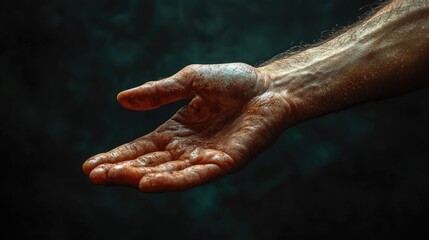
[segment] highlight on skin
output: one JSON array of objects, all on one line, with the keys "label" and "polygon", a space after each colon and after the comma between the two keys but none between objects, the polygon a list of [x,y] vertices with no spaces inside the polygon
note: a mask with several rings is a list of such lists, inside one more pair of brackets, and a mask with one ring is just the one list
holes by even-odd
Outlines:
[{"label": "highlight on skin", "polygon": [[258,68],[242,63],[235,63],[211,65],[189,65],[172,76],[159,81],[148,82],[138,87],[121,92],[117,98],[122,107],[136,111],[153,109],[181,99],[191,99],[190,103],[181,109],[170,119],[151,133],[104,153],[97,154],[83,163],[83,170],[94,184],[130,186],[148,192],[181,190],[204,183],[238,169],[257,154],[273,143],[284,130],[303,121],[346,108],[359,103],[401,93],[429,85],[427,77],[429,62],[429,0],[396,0],[388,3],[374,14],[325,42],[297,53],[278,57]]}]

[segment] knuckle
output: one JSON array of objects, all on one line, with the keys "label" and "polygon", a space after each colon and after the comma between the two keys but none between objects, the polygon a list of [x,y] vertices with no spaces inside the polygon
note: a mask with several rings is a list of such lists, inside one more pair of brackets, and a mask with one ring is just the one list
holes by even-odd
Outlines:
[{"label": "knuckle", "polygon": [[183,68],[180,72],[187,75],[192,75],[196,73],[201,66],[200,64],[191,64]]},{"label": "knuckle", "polygon": [[188,68],[192,70],[196,70],[200,65],[201,67],[201,64],[191,64],[189,65],[184,68]]}]

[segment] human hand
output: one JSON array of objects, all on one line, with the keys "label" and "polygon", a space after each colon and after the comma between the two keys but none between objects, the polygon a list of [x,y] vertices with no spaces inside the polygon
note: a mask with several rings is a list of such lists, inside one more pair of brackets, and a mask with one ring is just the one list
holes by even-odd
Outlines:
[{"label": "human hand", "polygon": [[119,103],[125,108],[132,110],[150,110],[181,99],[191,98],[190,103],[181,109],[171,118],[153,132],[105,153],[101,153],[90,158],[83,164],[83,170],[95,184],[116,185],[126,185],[138,188],[144,192],[177,190],[184,189],[203,183],[235,170],[273,142],[286,126],[290,125],[293,119],[290,103],[274,89],[270,76],[244,63],[232,63],[215,65],[190,65],[169,78],[158,81],[148,82],[138,87],[121,92],[118,96]]}]

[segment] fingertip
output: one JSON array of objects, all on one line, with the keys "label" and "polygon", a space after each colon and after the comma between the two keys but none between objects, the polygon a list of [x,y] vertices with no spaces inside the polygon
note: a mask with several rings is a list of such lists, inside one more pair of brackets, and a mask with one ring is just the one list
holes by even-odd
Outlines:
[{"label": "fingertip", "polygon": [[134,111],[149,110],[156,108],[160,106],[159,99],[149,92],[152,91],[150,86],[142,85],[142,86],[137,87],[120,92],[117,96],[117,99],[119,103],[123,108]]},{"label": "fingertip", "polygon": [[107,175],[108,169],[101,167],[97,167],[90,172],[89,177],[92,183],[97,184],[106,184],[108,183],[108,179]]},{"label": "fingertip", "polygon": [[91,163],[89,162],[93,160],[88,160],[84,162],[82,166],[82,168],[83,172],[87,175],[91,174],[90,173],[93,168]]},{"label": "fingertip", "polygon": [[86,175],[89,175],[92,170],[99,165],[104,162],[105,156],[104,158],[103,154],[98,154],[86,160],[82,166],[82,169]]},{"label": "fingertip", "polygon": [[155,81],[151,81],[147,82],[140,86],[129,89],[119,93],[117,96],[117,99],[121,106],[127,109],[136,111],[145,110],[149,110],[154,109],[166,104],[183,99],[192,97],[191,92],[187,87],[188,85],[181,83],[178,79],[172,78],[166,78],[166,79]]},{"label": "fingertip", "polygon": [[116,99],[117,97],[117,101],[120,103],[124,101],[125,95],[124,91],[123,91],[119,93],[118,92]]},{"label": "fingertip", "polygon": [[82,169],[86,175],[89,175],[91,172],[96,166],[100,164],[100,157],[94,156],[87,160],[86,160],[82,166]]},{"label": "fingertip", "polygon": [[136,103],[131,100],[134,98],[130,97],[130,90],[120,92],[117,96],[117,100],[120,105],[124,108],[130,110],[136,110],[136,106],[135,108]]}]

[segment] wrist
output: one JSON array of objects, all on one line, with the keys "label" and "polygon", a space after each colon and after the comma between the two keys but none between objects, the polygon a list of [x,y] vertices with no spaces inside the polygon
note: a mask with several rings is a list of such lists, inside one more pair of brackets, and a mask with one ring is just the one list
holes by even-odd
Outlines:
[{"label": "wrist", "polygon": [[353,72],[357,67],[351,64],[353,62],[359,62],[361,57],[355,54],[361,52],[356,49],[358,45],[351,46],[351,45],[340,48],[332,49],[322,45],[317,47],[311,48],[282,60],[257,68],[272,81],[273,91],[278,92],[290,105],[294,115],[295,124],[302,122],[308,119],[322,115],[342,108],[354,101],[348,94],[354,94],[349,91],[349,84],[354,76]]}]

